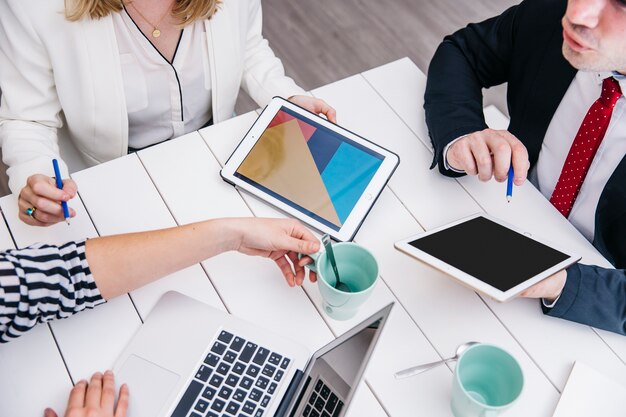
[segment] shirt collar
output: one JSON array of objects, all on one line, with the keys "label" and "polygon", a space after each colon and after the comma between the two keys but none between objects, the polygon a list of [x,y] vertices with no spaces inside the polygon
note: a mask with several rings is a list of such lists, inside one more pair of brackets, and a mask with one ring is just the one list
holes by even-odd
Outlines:
[{"label": "shirt collar", "polygon": [[602,85],[604,79],[608,77],[613,77],[617,80],[620,85],[622,92],[626,91],[626,75],[619,73],[615,71],[606,71],[602,72],[597,72],[593,74],[598,85]]}]

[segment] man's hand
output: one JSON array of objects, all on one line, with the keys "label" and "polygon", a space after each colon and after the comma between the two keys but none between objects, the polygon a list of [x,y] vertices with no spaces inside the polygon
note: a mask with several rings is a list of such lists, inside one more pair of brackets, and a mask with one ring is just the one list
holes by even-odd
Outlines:
[{"label": "man's hand", "polygon": [[552,303],[561,293],[565,285],[567,276],[567,270],[561,270],[527,289],[520,294],[521,297],[532,298],[541,298],[545,299],[547,303]]},{"label": "man's hand", "polygon": [[[127,385],[123,384],[120,388],[117,406],[115,406],[115,386],[113,373],[109,370],[103,374],[99,373],[95,373],[88,384],[85,380],[79,381],[70,392],[67,409],[64,417],[125,417],[128,409],[129,393]],[[48,407],[44,412],[44,417],[57,417],[57,413]]]},{"label": "man's hand", "polygon": [[[77,192],[77,185],[73,180],[67,179],[63,181],[63,189],[58,189],[54,179],[42,174],[36,174],[29,177],[26,185],[21,191],[18,198],[18,202],[19,218],[24,222],[30,225],[37,226],[49,226],[65,220],[61,204],[62,200],[66,202],[75,197]],[[74,217],[77,213],[70,207],[70,217]],[[27,214],[27,209],[32,209],[32,215]]]},{"label": "man's hand", "polygon": [[[320,244],[317,238],[305,227],[298,221],[291,219],[273,219],[252,218],[248,219],[233,219],[232,227],[238,230],[238,241],[236,245],[236,250],[247,255],[262,256],[272,259],[281,270],[289,286],[302,285],[305,274],[304,266],[312,261],[308,258],[298,259],[298,254],[311,254],[317,252],[320,248]],[[316,276],[313,272],[309,275],[311,282],[316,282]]]},{"label": "man's hand", "polygon": [[470,175],[477,175],[481,181],[487,181],[494,177],[499,182],[506,181],[510,165],[513,165],[515,185],[522,185],[526,178],[530,164],[527,150],[520,140],[505,130],[486,129],[468,135],[458,140],[449,147],[446,155],[448,165],[454,169],[464,171]]},{"label": "man's hand", "polygon": [[304,95],[297,95],[289,98],[289,101],[300,106],[313,113],[317,114],[321,114],[325,116],[329,121],[333,123],[337,123],[336,117],[336,113],[335,109],[330,106],[323,100],[316,98]]}]

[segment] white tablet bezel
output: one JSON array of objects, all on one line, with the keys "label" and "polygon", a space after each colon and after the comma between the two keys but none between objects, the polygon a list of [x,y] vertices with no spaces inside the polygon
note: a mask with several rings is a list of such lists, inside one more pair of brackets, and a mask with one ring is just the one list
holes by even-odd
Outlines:
[{"label": "white tablet bezel", "polygon": [[[519,294],[526,289],[557,272],[579,261],[581,257],[550,243],[538,238],[511,225],[485,213],[477,213],[426,232],[415,235],[402,240],[395,243],[395,248],[451,276],[465,285],[475,290],[485,294],[497,301],[502,302],[507,301]],[[416,240],[441,231],[473,219],[478,217],[483,217],[522,235],[565,254],[568,258],[548,269],[522,282],[506,291],[502,291],[461,270],[409,244]]]},{"label": "white tablet bezel", "polygon": [[[323,233],[327,233],[337,241],[350,241],[354,236],[399,163],[399,158],[396,154],[353,133],[280,97],[274,97],[266,107],[229,158],[221,171],[221,175],[224,180],[254,195],[315,228]],[[383,156],[383,162],[355,205],[352,211],[340,229],[336,230],[301,212],[295,208],[266,193],[262,190],[235,176],[236,171],[276,114],[282,107],[286,108],[331,130],[342,136],[363,146]]]}]

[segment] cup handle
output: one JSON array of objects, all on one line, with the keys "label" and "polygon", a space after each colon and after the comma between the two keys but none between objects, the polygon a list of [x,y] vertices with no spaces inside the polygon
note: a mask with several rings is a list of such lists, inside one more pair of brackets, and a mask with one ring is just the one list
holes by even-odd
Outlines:
[{"label": "cup handle", "polygon": [[306,266],[307,268],[316,273],[317,273],[317,261],[322,252],[321,250],[317,252],[312,254],[306,254],[298,253],[298,258],[299,260],[306,256],[310,257],[313,261],[314,262],[307,265]]}]

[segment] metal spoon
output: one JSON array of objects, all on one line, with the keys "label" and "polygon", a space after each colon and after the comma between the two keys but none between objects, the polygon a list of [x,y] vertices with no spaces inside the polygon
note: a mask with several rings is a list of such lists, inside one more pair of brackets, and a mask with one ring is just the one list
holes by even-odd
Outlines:
[{"label": "metal spoon", "polygon": [[479,344],[479,342],[467,342],[462,344],[457,347],[455,356],[446,359],[412,367],[395,373],[394,376],[398,379],[406,378],[412,376],[422,373],[443,364],[453,361],[457,360],[468,348],[474,345]]},{"label": "metal spoon", "polygon": [[328,258],[330,262],[335,275],[336,281],[334,287],[339,290],[345,292],[351,292],[350,287],[344,283],[340,282],[339,274],[334,255],[330,238],[329,234],[324,234],[322,237],[322,242],[325,248]]}]

